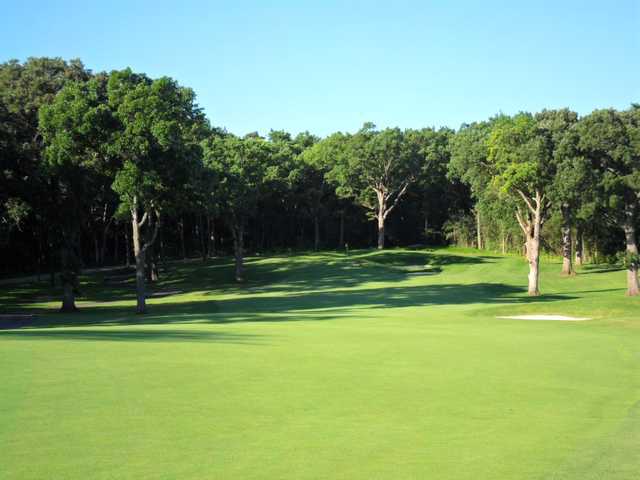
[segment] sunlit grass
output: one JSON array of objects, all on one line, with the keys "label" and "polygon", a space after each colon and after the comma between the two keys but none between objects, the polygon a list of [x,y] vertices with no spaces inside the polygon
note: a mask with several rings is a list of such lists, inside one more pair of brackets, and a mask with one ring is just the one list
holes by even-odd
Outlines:
[{"label": "sunlit grass", "polygon": [[[179,292],[149,299],[149,315],[135,316],[133,282],[109,283],[109,272],[84,277],[77,315],[56,314],[59,292],[42,285],[3,286],[0,301],[3,311],[32,312],[38,315],[30,327],[0,330],[0,478],[181,478],[284,478],[586,479],[633,479],[640,470],[640,374],[640,299],[625,297],[625,272],[609,267],[586,268],[573,278],[559,276],[560,265],[549,260],[542,266],[541,298],[526,297],[526,263],[520,258],[459,249],[399,250],[273,256],[248,258],[246,285],[233,284],[231,259],[169,263],[161,281],[149,292]],[[547,313],[593,317],[587,322],[529,322],[495,318],[514,313]]]}]

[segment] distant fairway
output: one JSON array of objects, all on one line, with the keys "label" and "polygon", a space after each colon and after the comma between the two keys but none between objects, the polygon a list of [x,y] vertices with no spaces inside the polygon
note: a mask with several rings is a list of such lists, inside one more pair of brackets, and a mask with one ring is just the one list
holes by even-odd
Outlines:
[{"label": "distant fairway", "polygon": [[[526,297],[527,266],[521,258],[496,256],[470,249],[418,250],[358,251],[351,255],[328,253],[247,259],[247,285],[233,285],[231,259],[171,264],[163,280],[152,288],[161,295],[149,299],[150,314],[140,317],[132,314],[135,302],[132,283],[116,281],[103,285],[104,272],[85,278],[77,316],[66,316],[46,311],[57,308],[45,286],[1,285],[0,311],[40,311],[36,328],[0,329],[0,479],[520,479],[631,480],[640,477],[640,298],[625,298],[625,272],[608,267],[584,267],[575,278],[561,278],[558,263],[542,262],[541,298]],[[594,318],[581,322],[509,320],[498,316],[547,314]]]}]

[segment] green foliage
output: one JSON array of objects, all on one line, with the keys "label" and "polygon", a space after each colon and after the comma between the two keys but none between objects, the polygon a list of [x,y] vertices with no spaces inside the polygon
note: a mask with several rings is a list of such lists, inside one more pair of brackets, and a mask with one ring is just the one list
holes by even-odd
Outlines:
[{"label": "green foliage", "polygon": [[256,207],[261,197],[266,193],[267,187],[281,180],[279,166],[273,163],[273,156],[275,149],[273,144],[259,137],[253,137],[239,138],[232,135],[221,137],[213,137],[203,142],[204,158],[204,164],[212,172],[217,184],[217,195],[223,205],[223,209],[231,214],[237,222],[244,222],[246,218]]},{"label": "green foliage", "polygon": [[500,117],[489,121],[463,125],[450,141],[451,159],[448,166],[448,174],[450,178],[455,178],[470,186],[474,198],[480,198],[490,185],[491,173],[487,157],[489,138],[493,124],[501,119]]},{"label": "green foliage", "polygon": [[488,147],[487,158],[493,177],[491,182],[503,193],[514,193],[520,191],[529,196],[534,196],[536,191],[545,192],[553,180],[554,170],[552,159],[552,146],[548,137],[533,116],[527,113],[522,113],[510,118],[503,117],[492,129],[487,142]]},{"label": "green foliage", "polygon": [[627,252],[619,252],[616,256],[617,263],[619,263],[627,269],[636,269],[636,270],[640,268],[640,254]]},{"label": "green foliage", "polygon": [[308,155],[312,163],[327,168],[326,178],[336,186],[336,193],[343,198],[352,198],[357,203],[373,212],[380,208],[378,195],[384,195],[384,202],[394,206],[410,184],[416,181],[420,172],[421,165],[420,146],[414,139],[412,133],[395,128],[378,131],[373,124],[367,123],[354,135],[337,133],[320,142],[310,149]]},{"label": "green foliage", "polygon": [[115,175],[113,187],[118,194],[121,202],[131,208],[134,200],[147,208],[154,207],[165,211],[170,208],[176,208],[180,200],[186,198],[191,175],[197,167],[200,156],[199,138],[206,129],[202,119],[201,111],[195,102],[195,93],[190,89],[182,87],[166,76],[156,80],[126,70],[110,74],[107,88],[108,104],[118,124],[107,152],[118,159],[119,167]]}]

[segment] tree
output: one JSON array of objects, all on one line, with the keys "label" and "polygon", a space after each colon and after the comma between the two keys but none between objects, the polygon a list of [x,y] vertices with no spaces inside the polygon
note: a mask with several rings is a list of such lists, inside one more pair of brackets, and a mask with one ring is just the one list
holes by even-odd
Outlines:
[{"label": "tree", "polygon": [[580,139],[577,122],[572,122],[561,138],[554,151],[554,158],[557,170],[551,192],[552,200],[561,217],[562,255],[563,259],[562,274],[569,275],[574,273],[572,258],[572,240],[571,231],[572,227],[576,226],[575,252],[576,266],[582,265],[583,257],[582,253],[584,225],[586,219],[593,217],[593,212],[596,207],[595,198],[596,178],[590,160],[580,153],[578,146]]},{"label": "tree", "polygon": [[85,218],[91,201],[95,196],[96,185],[108,183],[109,164],[104,161],[104,144],[109,141],[114,123],[106,103],[106,86],[103,77],[96,77],[87,82],[75,82],[67,84],[56,96],[51,105],[43,105],[40,110],[40,131],[46,144],[45,155],[55,192],[54,199],[58,214],[55,218],[61,233],[61,262],[63,293],[62,311],[68,312],[75,311],[75,293],[78,288],[77,278],[81,263],[78,252],[82,218]]},{"label": "tree", "polygon": [[21,252],[28,252],[27,258],[36,258],[36,265],[39,273],[42,250],[46,248],[53,286],[56,243],[61,235],[52,229],[57,228],[57,223],[50,220],[57,215],[55,194],[56,189],[43,154],[45,146],[38,128],[38,113],[40,108],[51,103],[60,89],[69,82],[87,80],[91,74],[79,60],[65,61],[59,58],[30,58],[24,63],[13,60],[0,64],[0,128],[7,136],[8,141],[4,144],[0,177],[0,201],[6,208],[0,207],[0,215],[7,230],[25,232],[18,241],[19,247],[11,256],[21,258]]},{"label": "tree", "polygon": [[482,203],[488,204],[485,197],[491,194],[491,174],[488,158],[488,140],[494,124],[503,117],[495,117],[488,121],[469,124],[464,124],[453,137],[450,142],[451,159],[448,166],[448,178],[456,178],[470,187],[472,197],[477,201],[474,211],[476,221],[476,242],[477,248],[482,248],[482,241],[480,212]]},{"label": "tree", "polygon": [[[113,184],[114,191],[118,194],[122,209],[129,210],[132,226],[132,238],[136,269],[137,314],[146,313],[146,284],[145,275],[146,253],[155,242],[160,227],[162,214],[175,207],[190,180],[190,175],[201,154],[198,137],[202,130],[202,114],[195,102],[195,93],[190,89],[182,87],[166,76],[153,81],[144,75],[135,74],[129,69],[111,73],[108,83],[108,103],[118,124],[109,152],[118,159],[118,166]],[[143,239],[143,228],[147,225],[147,239]]]},{"label": "tree", "polygon": [[[324,151],[324,155],[333,154],[332,168],[327,174],[327,178],[337,186],[336,191],[339,196],[354,199],[356,203],[366,208],[377,222],[378,237],[377,245],[380,250],[385,246],[385,221],[407,191],[408,187],[417,179],[420,167],[419,145],[411,141],[408,134],[396,128],[377,131],[372,123],[367,123],[354,135],[346,135],[338,134],[320,142],[318,148]],[[330,145],[320,145],[326,142]]]},{"label": "tree", "polygon": [[567,109],[560,110],[544,110],[535,116],[541,134],[547,137],[557,171],[548,190],[551,201],[559,210],[562,220],[561,232],[562,236],[562,275],[573,275],[571,229],[574,222],[576,211],[579,208],[583,192],[587,187],[586,181],[587,177],[584,162],[570,146],[575,135],[570,129],[577,121],[577,114]]},{"label": "tree", "polygon": [[255,210],[269,183],[277,180],[279,176],[277,167],[272,164],[273,145],[260,137],[254,136],[239,138],[232,135],[211,137],[203,142],[204,156],[204,165],[213,172],[218,186],[218,195],[222,208],[226,213],[228,225],[231,231],[233,239],[235,263],[235,278],[237,282],[244,282],[244,246],[245,228],[249,217]]},{"label": "tree", "polygon": [[624,262],[627,269],[627,295],[634,296],[640,294],[638,275],[639,260],[636,233],[636,225],[638,213],[638,203],[640,196],[640,109],[635,106],[621,114],[613,109],[597,110],[582,119],[577,126],[579,136],[578,147],[581,154],[590,159],[594,171],[598,172],[599,191],[610,223],[621,227],[625,235],[626,248]]},{"label": "tree", "polygon": [[422,230],[424,237],[428,240],[435,222],[442,226],[451,212],[459,210],[461,206],[459,200],[459,190],[452,185],[458,181],[447,177],[447,173],[451,155],[450,142],[454,132],[446,128],[436,130],[432,128],[425,128],[420,130],[410,130],[406,132],[408,140],[417,146],[420,157],[420,169],[418,177],[413,187],[416,194],[420,196],[420,208],[424,223]]},{"label": "tree", "polygon": [[552,155],[552,143],[547,131],[541,129],[539,124],[531,114],[522,113],[510,118],[503,118],[494,125],[488,140],[488,154],[487,159],[491,168],[493,185],[497,187],[502,194],[512,196],[518,203],[516,209],[516,218],[525,236],[526,252],[529,265],[528,292],[530,296],[539,296],[539,264],[541,229],[548,216],[550,205],[549,190],[554,178],[555,170]]},{"label": "tree", "polygon": [[318,138],[306,132],[301,133],[293,139],[287,134],[283,136],[283,132],[273,131],[270,134],[270,139],[274,144],[276,151],[274,160],[278,165],[285,166],[286,183],[289,195],[287,200],[303,220],[311,218],[313,223],[313,248],[317,251],[320,247],[320,219],[327,214],[327,198],[330,192],[325,177],[326,170],[316,157],[308,154],[313,145],[318,142]]}]

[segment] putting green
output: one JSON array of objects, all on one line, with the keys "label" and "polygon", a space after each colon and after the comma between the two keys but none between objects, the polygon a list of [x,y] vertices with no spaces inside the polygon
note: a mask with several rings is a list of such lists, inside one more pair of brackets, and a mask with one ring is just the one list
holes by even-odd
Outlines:
[{"label": "putting green", "polygon": [[[155,291],[177,293],[149,298],[150,314],[139,318],[132,314],[132,282],[102,285],[102,273],[84,279],[81,313],[69,316],[50,312],[56,305],[45,286],[6,285],[0,294],[1,310],[39,313],[34,327],[0,330],[0,477],[14,479],[215,478],[272,479],[634,479],[640,471],[640,299],[624,297],[625,272],[609,267],[586,267],[571,279],[559,275],[559,264],[549,260],[542,264],[541,298],[526,297],[526,264],[519,258],[460,249],[359,251],[347,256],[331,253],[248,259],[248,284],[239,287],[231,284],[232,266],[228,259],[172,264]],[[509,315],[558,314],[593,318],[583,322],[503,320],[495,317]]]}]

